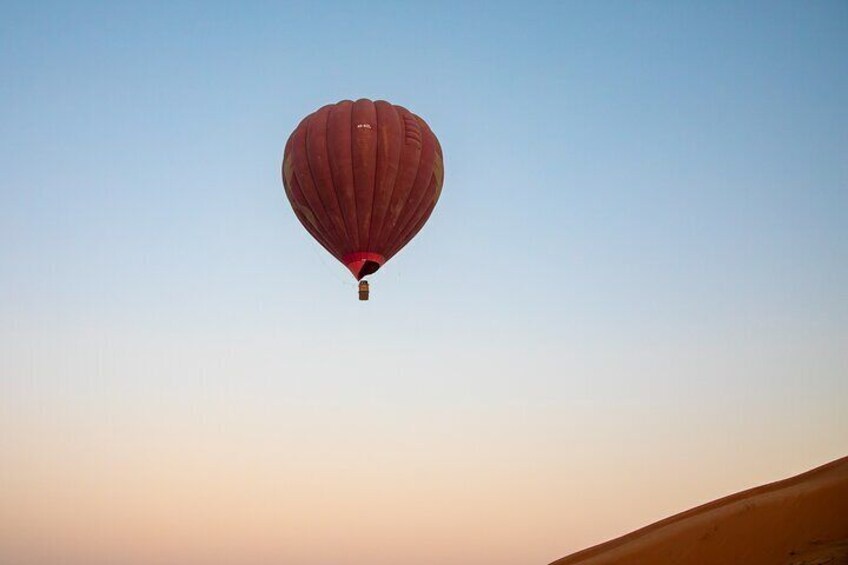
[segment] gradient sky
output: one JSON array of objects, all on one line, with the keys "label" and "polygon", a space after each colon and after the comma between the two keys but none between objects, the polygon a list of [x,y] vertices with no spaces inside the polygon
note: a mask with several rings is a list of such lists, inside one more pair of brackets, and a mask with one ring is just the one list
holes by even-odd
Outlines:
[{"label": "gradient sky", "polygon": [[[848,453],[848,5],[844,2],[712,2],[436,3],[12,3],[0,3],[0,562],[18,565],[395,565],[539,565],[718,496],[794,474]],[[360,97],[388,99],[424,116],[442,143],[447,174],[441,200],[425,229],[372,280],[372,301],[358,303],[353,278],[305,234],[284,198],[279,169],[285,139],[301,118],[325,103]]]}]

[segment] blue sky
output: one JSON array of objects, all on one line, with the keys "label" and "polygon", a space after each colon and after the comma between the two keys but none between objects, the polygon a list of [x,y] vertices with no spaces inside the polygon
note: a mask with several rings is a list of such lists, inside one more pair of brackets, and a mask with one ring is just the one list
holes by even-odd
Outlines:
[{"label": "blue sky", "polygon": [[[246,436],[273,441],[275,429],[324,421],[370,421],[364,453],[384,453],[394,430],[433,446],[434,459],[457,456],[437,441],[446,430],[463,446],[500,429],[504,445],[567,475],[616,465],[638,474],[634,438],[645,438],[657,471],[706,468],[703,475],[669,472],[662,483],[676,495],[640,502],[628,517],[600,510],[585,531],[566,528],[567,517],[543,513],[549,536],[522,540],[548,559],[712,497],[810,467],[846,453],[848,371],[848,7],[841,2],[575,3],[5,3],[0,8],[0,403],[10,437],[25,445],[40,433],[83,426],[71,439],[99,441],[85,422],[112,421],[116,441],[156,412],[190,444],[227,414],[263,414],[235,426]],[[426,228],[372,280],[372,301],[358,303],[353,278],[305,234],[285,200],[279,173],[284,141],[302,117],[326,103],[360,97],[388,99],[425,117],[443,145],[446,173],[442,198]],[[471,542],[472,549],[424,556],[422,563],[499,562]],[[550,477],[525,476],[565,505],[576,495]],[[328,449],[347,445],[351,438],[337,432],[322,437]],[[500,551],[504,563],[528,563],[518,548]],[[496,443],[468,463],[488,468]],[[23,473],[22,463],[7,453],[6,473]],[[265,444],[245,442],[243,455]],[[492,498],[505,486],[492,478]]]}]

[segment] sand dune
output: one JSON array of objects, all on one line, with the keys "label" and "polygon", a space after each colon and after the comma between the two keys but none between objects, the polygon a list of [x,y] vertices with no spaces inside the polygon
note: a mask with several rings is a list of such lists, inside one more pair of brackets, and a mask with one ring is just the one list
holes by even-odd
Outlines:
[{"label": "sand dune", "polygon": [[823,565],[848,564],[848,456],[797,476],[728,496],[670,517],[608,542],[589,548],[555,561],[552,565],[596,565],[616,563],[639,564],[668,564]]}]

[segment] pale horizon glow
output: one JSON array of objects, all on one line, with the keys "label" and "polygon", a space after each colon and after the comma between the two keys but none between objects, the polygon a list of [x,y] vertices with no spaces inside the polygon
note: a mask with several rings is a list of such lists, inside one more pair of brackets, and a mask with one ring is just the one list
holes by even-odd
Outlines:
[{"label": "pale horizon glow", "polygon": [[[540,565],[715,498],[799,473],[848,453],[848,113],[848,7],[841,2],[677,4],[465,3],[347,5],[343,3],[117,5],[7,2],[0,6],[0,493],[0,562],[18,565],[397,565]],[[285,200],[279,172],[284,140],[302,117],[325,103],[363,96],[404,105],[427,120],[444,148],[446,175],[441,201],[420,236],[373,277],[370,303],[358,303],[353,278],[305,234]]]}]

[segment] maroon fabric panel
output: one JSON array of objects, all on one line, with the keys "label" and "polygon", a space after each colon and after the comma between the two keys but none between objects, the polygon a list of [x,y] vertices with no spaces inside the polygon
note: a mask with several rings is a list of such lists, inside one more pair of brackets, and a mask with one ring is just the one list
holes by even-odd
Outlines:
[{"label": "maroon fabric panel", "polygon": [[346,100],[335,105],[331,108],[327,126],[327,138],[329,158],[334,187],[339,201],[341,212],[344,218],[349,245],[352,251],[361,250],[359,235],[358,217],[355,198],[352,147],[352,115],[353,101]]},{"label": "maroon fabric panel", "polygon": [[424,199],[432,176],[433,168],[438,157],[437,148],[434,137],[421,119],[415,116],[422,133],[422,150],[415,181],[403,208],[395,227],[386,239],[387,246],[391,249],[397,248],[400,238],[406,231],[410,224],[414,224],[418,219],[415,215],[421,203]]},{"label": "maroon fabric panel", "polygon": [[340,240],[326,211],[313,181],[309,165],[306,147],[306,135],[308,127],[308,119],[292,133],[292,150],[291,154],[294,173],[302,193],[309,207],[317,222],[321,234],[330,246],[330,250],[335,256],[339,256]]},{"label": "maroon fabric panel", "polygon": [[424,197],[411,217],[410,221],[403,231],[398,234],[397,238],[393,241],[392,246],[387,257],[392,256],[402,249],[421,229],[434,208],[437,200],[438,185],[436,181],[436,175],[434,174],[429,185]]},{"label": "maroon fabric panel", "polygon": [[306,141],[306,155],[314,185],[326,213],[336,234],[335,240],[340,245],[336,251],[342,255],[352,251],[350,242],[334,184],[329,159],[327,144],[327,132],[328,118],[331,106],[326,106],[313,113],[308,122]]},{"label": "maroon fabric panel", "polygon": [[[377,144],[377,113],[374,104],[368,100],[360,99],[354,103],[352,111],[352,145],[354,188],[358,220],[360,246],[364,241],[367,247],[371,222],[376,168]],[[367,248],[360,251],[368,251]]]},{"label": "maroon fabric panel", "polygon": [[284,157],[281,170],[284,188],[287,197],[292,206],[295,206],[294,198],[292,194],[291,187],[293,173],[293,169],[291,163],[292,159],[291,154],[292,136],[289,136],[284,149]]},{"label": "maroon fabric panel", "polygon": [[386,216],[398,173],[402,142],[402,127],[400,117],[392,105],[384,101],[376,101],[375,105],[378,121],[378,139],[375,184],[372,218],[369,234],[368,249],[380,252],[375,247]]},{"label": "maroon fabric panel", "polygon": [[427,222],[435,207],[436,203],[433,202],[418,221],[404,238],[400,240],[396,247],[390,250],[386,256],[386,261],[395,255],[405,247],[420,231]]},{"label": "maroon fabric panel", "polygon": [[403,138],[399,161],[399,169],[386,215],[380,232],[376,238],[372,237],[372,246],[381,252],[388,249],[388,236],[394,229],[405,204],[408,198],[417,174],[422,151],[421,130],[418,122],[410,112],[404,108],[396,106],[397,111],[401,119]]},{"label": "maroon fabric panel", "polygon": [[296,215],[301,223],[314,238],[331,254],[340,259],[340,258],[333,249],[331,243],[327,241],[310,208],[306,203],[299,186],[296,177],[292,177],[290,188],[292,194],[294,198],[293,207]]}]

